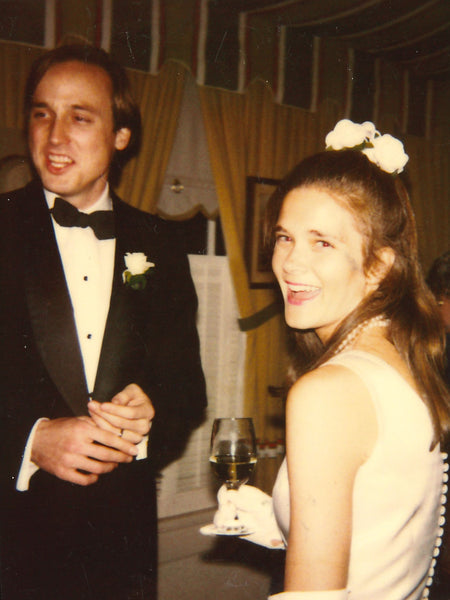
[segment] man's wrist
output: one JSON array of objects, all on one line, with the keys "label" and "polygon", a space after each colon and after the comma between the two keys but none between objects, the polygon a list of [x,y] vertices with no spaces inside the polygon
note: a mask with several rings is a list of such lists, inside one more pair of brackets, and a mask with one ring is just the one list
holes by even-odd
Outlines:
[{"label": "man's wrist", "polygon": [[40,418],[35,423],[32,428],[28,437],[17,479],[16,488],[19,491],[27,491],[29,488],[29,484],[31,477],[40,469],[32,460],[32,447],[36,431],[39,425],[44,421],[48,421],[48,418]]}]

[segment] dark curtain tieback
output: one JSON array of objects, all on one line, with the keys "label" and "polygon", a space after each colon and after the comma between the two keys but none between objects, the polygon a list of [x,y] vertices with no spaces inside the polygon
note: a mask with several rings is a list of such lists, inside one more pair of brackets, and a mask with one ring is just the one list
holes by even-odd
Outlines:
[{"label": "dark curtain tieback", "polygon": [[115,237],[114,215],[112,211],[96,211],[89,214],[80,212],[76,207],[61,198],[56,197],[53,209],[50,212],[58,224],[64,227],[79,227],[84,228],[91,227],[97,238],[101,240],[110,239]]}]

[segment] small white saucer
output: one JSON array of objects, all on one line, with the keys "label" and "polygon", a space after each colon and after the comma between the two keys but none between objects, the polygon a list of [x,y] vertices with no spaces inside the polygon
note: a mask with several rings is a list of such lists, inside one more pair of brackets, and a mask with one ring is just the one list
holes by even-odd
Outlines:
[{"label": "small white saucer", "polygon": [[250,529],[244,528],[238,531],[235,529],[219,529],[212,523],[200,528],[199,532],[203,535],[210,536],[220,535],[218,536],[244,536],[253,533]]}]

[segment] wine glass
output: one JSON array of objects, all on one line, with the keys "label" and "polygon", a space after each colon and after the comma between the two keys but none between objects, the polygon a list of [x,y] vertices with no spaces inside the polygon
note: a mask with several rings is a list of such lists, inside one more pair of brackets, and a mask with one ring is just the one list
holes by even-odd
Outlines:
[{"label": "wine glass", "polygon": [[[253,423],[251,418],[220,418],[214,420],[211,437],[210,463],[218,479],[225,483],[227,490],[238,490],[241,485],[247,482],[256,462],[256,441]],[[211,533],[222,535],[245,535],[250,533],[245,524],[240,521],[236,508],[231,500],[220,489],[219,494],[219,508],[215,515],[213,524],[208,526]]]},{"label": "wine glass", "polygon": [[212,429],[211,440],[210,462],[218,479],[225,483],[227,488],[236,490],[243,484],[247,482],[257,460],[256,453],[256,440],[252,418],[219,418],[214,421]]}]

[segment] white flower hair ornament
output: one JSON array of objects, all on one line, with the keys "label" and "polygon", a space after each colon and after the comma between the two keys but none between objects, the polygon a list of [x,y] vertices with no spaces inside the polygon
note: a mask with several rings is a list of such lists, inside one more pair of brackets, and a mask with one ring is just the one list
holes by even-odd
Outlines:
[{"label": "white flower hair ornament", "polygon": [[368,121],[361,124],[355,123],[348,119],[343,119],[338,122],[332,131],[327,134],[325,141],[327,150],[353,149],[362,151],[369,159],[373,163],[386,172],[393,174],[397,174],[401,173],[410,157],[404,152],[404,147],[402,142],[389,134],[381,135],[376,129],[374,124]]},{"label": "white flower hair ornament", "polygon": [[147,276],[155,266],[154,262],[149,262],[146,255],[141,252],[132,252],[134,253],[127,252],[124,257],[126,269],[122,272],[123,282],[134,290],[141,290],[145,288],[147,284]]}]

